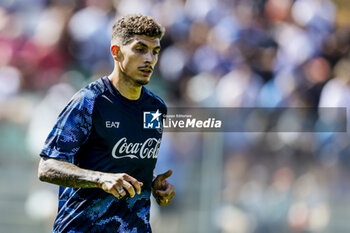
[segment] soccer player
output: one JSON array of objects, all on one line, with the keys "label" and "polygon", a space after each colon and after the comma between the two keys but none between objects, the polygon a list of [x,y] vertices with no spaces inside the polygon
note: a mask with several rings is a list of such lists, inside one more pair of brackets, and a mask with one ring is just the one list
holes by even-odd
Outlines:
[{"label": "soccer player", "polygon": [[151,192],[159,205],[164,206],[170,204],[175,194],[173,186],[165,180],[172,174],[171,170],[157,176],[153,172],[156,162],[162,134],[161,128],[162,114],[166,114],[167,108],[163,101],[144,87],[149,81],[158,57],[160,49],[160,40],[164,33],[164,29],[152,18],[141,15],[128,15],[120,19],[114,24],[110,49],[114,60],[114,71],[107,77],[103,77],[93,82],[75,94],[59,116],[57,122],[49,135],[41,152],[41,159],[38,173],[40,180],[60,185],[58,213],[53,226],[53,232],[82,232],[87,233],[100,232],[151,232],[149,220],[150,212],[150,198]]}]

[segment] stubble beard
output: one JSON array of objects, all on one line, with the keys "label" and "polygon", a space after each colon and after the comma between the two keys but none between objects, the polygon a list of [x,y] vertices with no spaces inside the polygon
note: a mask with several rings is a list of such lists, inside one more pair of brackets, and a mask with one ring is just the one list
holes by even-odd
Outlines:
[{"label": "stubble beard", "polygon": [[147,80],[136,80],[136,83],[140,85],[141,86],[147,85],[149,83],[149,79],[145,79]]},{"label": "stubble beard", "polygon": [[125,79],[130,81],[137,85],[138,86],[143,86],[148,84],[150,80],[150,77],[146,79],[138,79],[134,80],[131,76],[127,74],[126,69],[125,71],[124,67],[121,67],[121,72],[125,78]]}]

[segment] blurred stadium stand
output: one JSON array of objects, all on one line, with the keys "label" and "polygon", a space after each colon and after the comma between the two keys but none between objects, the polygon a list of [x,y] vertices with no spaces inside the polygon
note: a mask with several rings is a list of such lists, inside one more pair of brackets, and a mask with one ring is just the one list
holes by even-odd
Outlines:
[{"label": "blurred stadium stand", "polygon": [[[36,172],[41,147],[59,112],[75,92],[89,82],[109,73],[112,69],[112,60],[109,54],[109,42],[111,27],[115,18],[128,13],[144,13],[154,17],[168,30],[162,41],[162,52],[149,88],[158,94],[171,106],[224,107],[350,107],[350,2],[346,0],[79,0],[1,0],[0,6],[0,233],[42,233],[50,231],[57,209],[57,187],[39,182]],[[174,173],[170,181],[175,184],[177,195],[172,205],[166,208],[152,207],[152,225],[154,233],[285,233],[289,232],[312,233],[350,233],[350,181],[349,177],[350,157],[350,133],[260,133],[165,133],[160,151],[157,173],[172,167]]]}]

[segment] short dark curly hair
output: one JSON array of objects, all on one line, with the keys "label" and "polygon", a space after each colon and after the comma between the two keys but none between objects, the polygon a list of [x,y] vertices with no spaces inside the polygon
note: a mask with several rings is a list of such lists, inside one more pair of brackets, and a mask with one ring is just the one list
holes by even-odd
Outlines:
[{"label": "short dark curly hair", "polygon": [[116,21],[113,26],[112,31],[112,38],[111,36],[112,43],[116,43],[120,45],[125,45],[132,40],[135,35],[143,35],[148,36],[153,38],[157,38],[161,39],[165,33],[165,29],[151,17],[138,14],[128,15],[124,16]]}]

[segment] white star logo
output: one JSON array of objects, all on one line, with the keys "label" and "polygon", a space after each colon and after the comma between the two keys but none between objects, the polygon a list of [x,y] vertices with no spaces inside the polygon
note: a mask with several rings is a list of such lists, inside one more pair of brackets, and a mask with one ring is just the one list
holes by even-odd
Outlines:
[{"label": "white star logo", "polygon": [[151,121],[152,123],[156,118],[158,122],[159,120],[159,116],[161,116],[161,114],[158,109],[156,112],[151,114],[153,117]]}]

